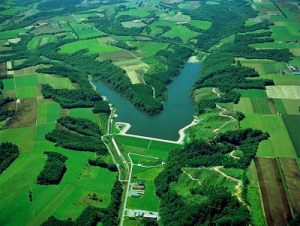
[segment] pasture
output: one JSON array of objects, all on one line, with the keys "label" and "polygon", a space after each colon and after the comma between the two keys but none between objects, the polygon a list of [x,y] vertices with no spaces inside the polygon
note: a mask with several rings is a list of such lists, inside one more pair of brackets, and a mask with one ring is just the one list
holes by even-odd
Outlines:
[{"label": "pasture", "polygon": [[285,192],[283,183],[281,179],[280,172],[277,166],[276,160],[271,158],[256,158],[255,163],[257,170],[260,188],[261,188],[262,196],[266,220],[269,225],[286,225],[291,217],[290,211],[287,198]]},{"label": "pasture", "polygon": [[4,31],[0,32],[0,40],[5,40],[15,38],[19,36],[20,34],[24,33],[29,29],[27,28],[19,28],[19,29]]},{"label": "pasture", "polygon": [[91,26],[86,24],[80,23],[70,23],[70,25],[75,34],[80,38],[78,39],[84,39],[96,37],[102,36],[105,34],[102,32],[97,30]]},{"label": "pasture", "polygon": [[300,100],[294,99],[296,100],[292,99],[283,99],[281,100],[287,113],[290,114],[295,115],[299,115],[300,113],[299,108],[300,104]]},{"label": "pasture", "polygon": [[49,43],[55,42],[58,39],[53,35],[42,35],[40,36],[35,36],[28,42],[27,47],[30,50],[35,50],[39,47]]},{"label": "pasture", "polygon": [[117,15],[117,17],[119,17],[125,15],[137,17],[142,18],[149,16],[151,12],[154,9],[151,7],[143,7],[141,8],[132,8],[128,10],[124,11],[120,11]]}]

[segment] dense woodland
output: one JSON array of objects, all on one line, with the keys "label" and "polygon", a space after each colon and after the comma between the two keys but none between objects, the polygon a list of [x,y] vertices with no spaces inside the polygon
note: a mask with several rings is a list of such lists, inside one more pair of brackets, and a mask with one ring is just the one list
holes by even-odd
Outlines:
[{"label": "dense woodland", "polygon": [[67,159],[67,157],[59,153],[47,151],[43,153],[46,154],[48,158],[44,167],[37,178],[37,183],[42,185],[59,184],[65,173],[67,169],[65,163]]},{"label": "dense woodland", "polygon": [[102,135],[99,127],[98,124],[87,119],[81,118],[76,118],[69,116],[65,116],[67,117],[62,117],[57,120],[57,124],[58,123],[70,130],[77,132],[84,135],[91,136],[98,136],[98,137]]},{"label": "dense woodland", "polygon": [[88,163],[90,164],[88,165],[95,166],[99,166],[97,167],[105,168],[112,172],[117,172],[118,170],[117,166],[115,164],[111,164],[104,161],[101,156],[100,156],[95,159],[90,159]]},{"label": "dense woodland", "polygon": [[0,144],[0,174],[10,166],[15,160],[19,155],[20,152],[18,146],[14,145],[15,144],[5,142]]},{"label": "dense woodland", "polygon": [[[239,131],[231,131],[220,135],[214,139],[206,141],[200,140],[194,141],[188,144],[182,149],[178,149],[170,152],[167,162],[164,169],[155,180],[156,192],[160,199],[160,210],[161,220],[164,225],[186,225],[184,226],[193,225],[248,225],[250,214],[248,209],[243,205],[237,201],[225,187],[216,187],[212,186],[206,190],[197,191],[208,198],[203,203],[196,205],[190,205],[171,188],[170,184],[177,181],[179,176],[182,172],[182,168],[187,167],[197,168],[198,167],[207,167],[218,166],[231,167],[245,169],[249,166],[251,160],[255,157],[256,151],[260,141],[268,138],[268,134],[263,133],[257,130],[248,129]],[[234,160],[226,154],[237,148],[241,149],[243,153],[242,158]]]},{"label": "dense woodland", "polygon": [[98,137],[87,136],[69,131],[70,130],[66,130],[54,129],[54,130],[46,134],[45,137],[48,140],[55,143],[58,146],[60,146],[64,148],[79,151],[85,151],[96,152],[101,155],[107,154],[107,150],[104,144],[100,138]]}]

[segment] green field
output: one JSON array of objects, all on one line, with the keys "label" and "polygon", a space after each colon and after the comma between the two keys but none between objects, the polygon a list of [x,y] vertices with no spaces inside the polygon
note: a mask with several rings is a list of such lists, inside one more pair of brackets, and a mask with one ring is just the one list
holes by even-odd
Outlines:
[{"label": "green field", "polygon": [[173,26],[172,26],[170,31],[167,31],[163,36],[170,38],[174,38],[178,37],[179,38],[184,42],[186,43],[188,40],[196,36],[197,33],[192,31],[186,27],[181,25],[175,25]]},{"label": "green field", "polygon": [[129,197],[128,199],[128,203],[127,208],[154,211],[158,211],[159,209],[159,198],[156,196],[155,191],[154,180],[157,175],[162,171],[162,168],[145,168],[137,166],[133,166],[133,177],[137,179],[141,179],[145,181],[145,194],[141,195],[141,197],[139,198],[133,198]]},{"label": "green field", "polygon": [[261,114],[270,114],[271,112],[268,104],[267,99],[263,98],[251,98],[251,103],[253,110],[254,113]]},{"label": "green field", "polygon": [[0,32],[0,40],[2,40],[16,38],[19,34],[24,33],[29,29],[26,28],[18,28],[20,29],[11,30]]},{"label": "green field", "polygon": [[193,20],[192,20],[188,23],[194,27],[201,29],[207,30],[205,29],[211,28],[209,27],[213,24],[209,21]]},{"label": "green field", "polygon": [[241,123],[241,128],[252,128],[259,129],[264,132],[268,132],[270,136],[269,140],[262,141],[259,146],[257,153],[257,156],[263,157],[264,156],[288,157],[296,157],[295,150],[292,143],[287,130],[281,117],[277,115],[267,115],[251,114],[247,114],[245,119]]},{"label": "green field", "polygon": [[96,37],[103,36],[104,34],[103,32],[99,31],[92,27],[88,25],[80,23],[70,23],[70,25],[77,36],[81,39],[91,38]]},{"label": "green field", "polygon": [[35,36],[28,42],[27,47],[30,50],[35,50],[39,47],[46,44],[51,43],[56,41],[58,39],[53,35],[43,35],[39,36]]},{"label": "green field", "polygon": [[106,53],[117,52],[121,50],[120,48],[107,44],[106,44],[102,42],[98,39],[90,39],[86,40],[82,40],[70,43],[65,44],[61,46],[60,47],[60,51],[58,52],[64,53],[71,54],[81,49],[88,49],[90,54],[99,53]]},{"label": "green field", "polygon": [[298,131],[300,124],[300,116],[298,115],[283,115],[282,117],[287,129],[289,135],[291,139],[295,149],[298,157],[300,157],[300,140],[298,135]]}]

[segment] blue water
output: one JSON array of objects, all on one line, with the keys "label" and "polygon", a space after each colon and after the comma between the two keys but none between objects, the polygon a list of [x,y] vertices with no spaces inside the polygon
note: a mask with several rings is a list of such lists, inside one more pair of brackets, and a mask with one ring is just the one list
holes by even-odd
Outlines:
[{"label": "blue water", "polygon": [[153,116],[148,115],[140,111],[131,104],[128,100],[99,81],[94,81],[97,90],[104,96],[106,96],[116,109],[117,116],[116,121],[130,123],[132,128],[126,133],[163,139],[174,140],[178,140],[179,136],[178,131],[187,125],[193,120],[193,116],[195,113],[195,108],[192,103],[191,95],[191,89],[195,82],[200,69],[200,63],[188,62],[181,71],[180,75],[174,78],[173,82],[168,87],[168,98],[164,104],[164,109],[160,114]]}]

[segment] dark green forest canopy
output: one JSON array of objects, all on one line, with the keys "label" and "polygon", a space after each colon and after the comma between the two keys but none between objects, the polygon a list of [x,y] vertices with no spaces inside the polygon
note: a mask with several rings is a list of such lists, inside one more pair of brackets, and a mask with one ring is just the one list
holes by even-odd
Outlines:
[{"label": "dark green forest canopy", "polygon": [[[182,168],[189,167],[195,168],[200,167],[205,167],[222,166],[232,168],[246,169],[256,154],[256,151],[260,141],[267,139],[269,135],[257,130],[247,129],[239,131],[232,131],[221,134],[216,138],[208,141],[200,140],[194,141],[188,144],[182,149],[178,149],[170,152],[167,162],[163,171],[155,178],[156,193],[160,198],[160,210],[161,220],[164,225],[215,225],[220,223],[220,225],[248,225],[250,222],[250,215],[249,211],[244,205],[237,201],[225,187],[215,187],[213,186],[193,192],[199,192],[207,198],[201,204],[197,204],[190,205],[170,187],[170,184],[177,181],[182,172]],[[226,154],[237,148],[238,146],[243,153],[242,158],[234,160]]]},{"label": "dark green forest canopy", "polygon": [[5,142],[0,144],[0,174],[10,166],[15,160],[19,155],[20,152],[18,146],[17,146],[14,144]]}]

